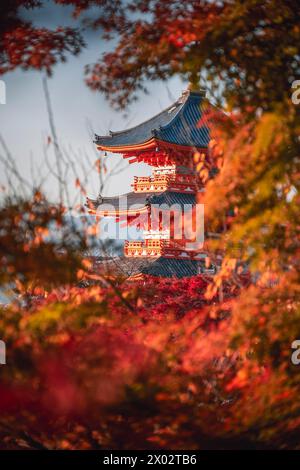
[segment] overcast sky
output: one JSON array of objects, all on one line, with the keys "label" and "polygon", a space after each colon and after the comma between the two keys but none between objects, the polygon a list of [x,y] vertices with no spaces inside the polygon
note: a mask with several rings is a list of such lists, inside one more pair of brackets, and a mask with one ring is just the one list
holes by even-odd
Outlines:
[{"label": "overcast sky", "polygon": [[[177,98],[187,86],[178,79],[172,79],[168,83],[154,82],[149,84],[150,95],[141,94],[139,100],[127,110],[127,117],[123,113],[114,111],[99,92],[91,92],[84,82],[84,65],[95,62],[102,52],[111,46],[102,41],[99,32],[88,32],[85,38],[88,47],[77,57],[69,56],[66,64],[59,64],[55,67],[53,76],[48,82],[53,108],[58,136],[61,144],[73,154],[86,152],[92,160],[96,159],[95,151],[88,130],[88,123],[99,134],[106,134],[108,130],[120,130],[142,122],[171,104],[172,97]],[[18,70],[0,77],[6,82],[7,100],[6,105],[0,105],[0,130],[22,173],[30,178],[31,167],[37,168],[44,161],[43,150],[50,132],[44,94],[42,84],[42,74],[38,72],[25,72]],[[28,13],[36,24],[53,28],[59,25],[71,25],[70,8],[54,5],[49,0],[40,11]],[[128,192],[134,175],[147,175],[151,170],[145,165],[130,165],[110,183],[106,190],[106,195],[118,194]],[[86,188],[89,195],[93,196],[98,190],[96,176],[91,175]],[[46,185],[47,192],[54,197],[55,193],[55,185],[49,174]],[[68,183],[70,190],[74,191],[74,178],[70,176]],[[110,158],[113,163],[119,158],[111,154]],[[50,160],[54,165],[54,157],[50,155]],[[2,169],[1,182],[5,179]],[[43,167],[42,172],[47,172]]]}]

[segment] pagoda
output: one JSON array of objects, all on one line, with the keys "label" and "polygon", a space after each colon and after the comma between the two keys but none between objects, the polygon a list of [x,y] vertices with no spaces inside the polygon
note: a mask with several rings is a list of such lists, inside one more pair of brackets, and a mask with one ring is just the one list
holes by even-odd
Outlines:
[{"label": "pagoda", "polygon": [[196,208],[197,194],[204,190],[195,170],[194,155],[201,155],[202,159],[208,158],[208,146],[210,138],[209,129],[203,118],[206,109],[205,90],[196,91],[186,90],[176,102],[152,118],[134,127],[118,132],[111,132],[106,136],[95,136],[95,143],[99,151],[121,154],[130,164],[143,162],[153,167],[152,176],[133,178],[132,191],[122,196],[110,197],[99,196],[95,199],[87,198],[87,205],[90,213],[95,214],[99,217],[114,217],[117,222],[126,220],[126,224],[134,224],[143,230],[144,240],[125,240],[124,257],[135,260],[140,274],[170,277],[185,277],[205,273],[213,273],[215,268],[205,262],[207,256],[203,249],[203,241],[195,240],[191,227],[197,232]]}]

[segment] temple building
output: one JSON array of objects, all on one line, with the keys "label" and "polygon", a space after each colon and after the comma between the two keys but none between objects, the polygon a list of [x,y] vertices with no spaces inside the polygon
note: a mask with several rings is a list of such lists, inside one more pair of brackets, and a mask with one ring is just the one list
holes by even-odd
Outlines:
[{"label": "temple building", "polygon": [[132,184],[132,191],[124,195],[113,197],[104,197],[100,195],[95,199],[86,199],[89,212],[99,217],[114,217],[116,221],[134,225],[143,231],[143,240],[127,240],[124,246],[124,258],[135,260],[137,275],[149,275],[171,277],[186,277],[203,273],[212,274],[215,268],[208,265],[202,238],[198,237],[201,227],[203,234],[203,213],[197,202],[197,194],[205,190],[195,169],[195,155],[200,156],[203,160],[209,158],[208,147],[210,136],[208,125],[203,118],[206,105],[204,90],[194,91],[186,90],[174,104],[150,119],[132,128],[119,132],[110,132],[108,136],[95,136],[95,143],[99,151],[121,154],[130,164],[143,162],[153,167],[152,175],[145,177],[134,177]]}]

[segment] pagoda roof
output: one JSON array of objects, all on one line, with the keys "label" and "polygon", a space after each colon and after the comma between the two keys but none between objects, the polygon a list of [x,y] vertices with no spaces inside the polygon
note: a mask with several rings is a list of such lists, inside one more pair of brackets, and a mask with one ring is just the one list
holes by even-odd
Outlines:
[{"label": "pagoda roof", "polygon": [[165,191],[160,193],[146,192],[130,192],[120,196],[110,197],[100,197],[96,199],[91,199],[87,198],[87,207],[93,210],[103,211],[108,212],[112,207],[116,212],[129,210],[136,211],[144,209],[151,205],[161,205],[165,204],[169,207],[173,205],[179,205],[182,207],[189,204],[192,205],[196,202],[195,194],[191,193],[183,193],[171,191]]},{"label": "pagoda roof", "polygon": [[192,91],[186,90],[176,102],[155,116],[144,122],[136,126],[126,130],[118,132],[112,132],[107,136],[101,136],[95,135],[95,142],[101,150],[126,152],[126,148],[130,148],[153,141],[160,141],[171,144],[190,147],[204,148],[207,147],[210,139],[209,134],[209,129],[205,124],[197,126],[206,108],[205,95],[205,91]]},{"label": "pagoda roof", "polygon": [[94,199],[87,198],[87,206],[92,209],[98,209],[102,207],[108,206],[112,206],[116,209],[124,210],[129,207],[134,205],[136,209],[143,208],[146,204],[148,198],[152,196],[154,192],[137,193],[139,192],[130,192],[119,196],[103,197],[99,196],[98,198]]},{"label": "pagoda roof", "polygon": [[205,271],[205,260],[187,260],[169,259],[162,256],[155,259],[145,258],[147,259],[132,259],[120,256],[122,257],[109,257],[105,259],[95,258],[94,263],[94,267],[98,270],[112,274],[123,276],[130,276],[133,281],[136,276],[146,275],[171,278],[172,277],[181,278],[195,276]]},{"label": "pagoda roof", "polygon": [[200,271],[199,267],[204,265],[204,261],[200,262],[195,260],[187,260],[169,259],[161,257],[151,262],[148,266],[142,267],[141,273],[147,275],[163,277],[174,277],[178,278],[189,277],[197,275]]},{"label": "pagoda roof", "polygon": [[150,204],[161,205],[165,204],[171,206],[177,204],[182,206],[190,204],[193,205],[196,203],[195,193],[185,193],[170,191],[165,191],[161,193],[152,194],[148,202]]}]

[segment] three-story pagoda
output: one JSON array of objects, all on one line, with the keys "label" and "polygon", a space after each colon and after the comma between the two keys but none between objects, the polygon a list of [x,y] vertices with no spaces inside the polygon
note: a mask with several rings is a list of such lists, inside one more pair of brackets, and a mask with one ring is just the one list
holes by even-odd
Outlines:
[{"label": "three-story pagoda", "polygon": [[[203,117],[206,105],[204,91],[194,91],[186,90],[176,102],[155,116],[139,125],[120,132],[110,132],[108,136],[94,136],[98,150],[120,154],[131,163],[143,162],[153,167],[152,176],[146,177],[134,177],[132,191],[122,196],[106,197],[99,195],[97,199],[87,199],[88,210],[100,217],[114,217],[116,221],[125,220],[144,229],[144,240],[129,240],[125,242],[124,253],[126,258],[136,259],[141,274],[170,277],[186,277],[209,271],[205,265],[206,254],[203,250],[203,243],[195,243],[195,232],[199,231],[196,206],[197,193],[204,190],[195,170],[194,155],[200,155],[204,159],[208,157],[208,146],[210,138],[209,129]],[[147,263],[138,263],[145,259]]]}]

